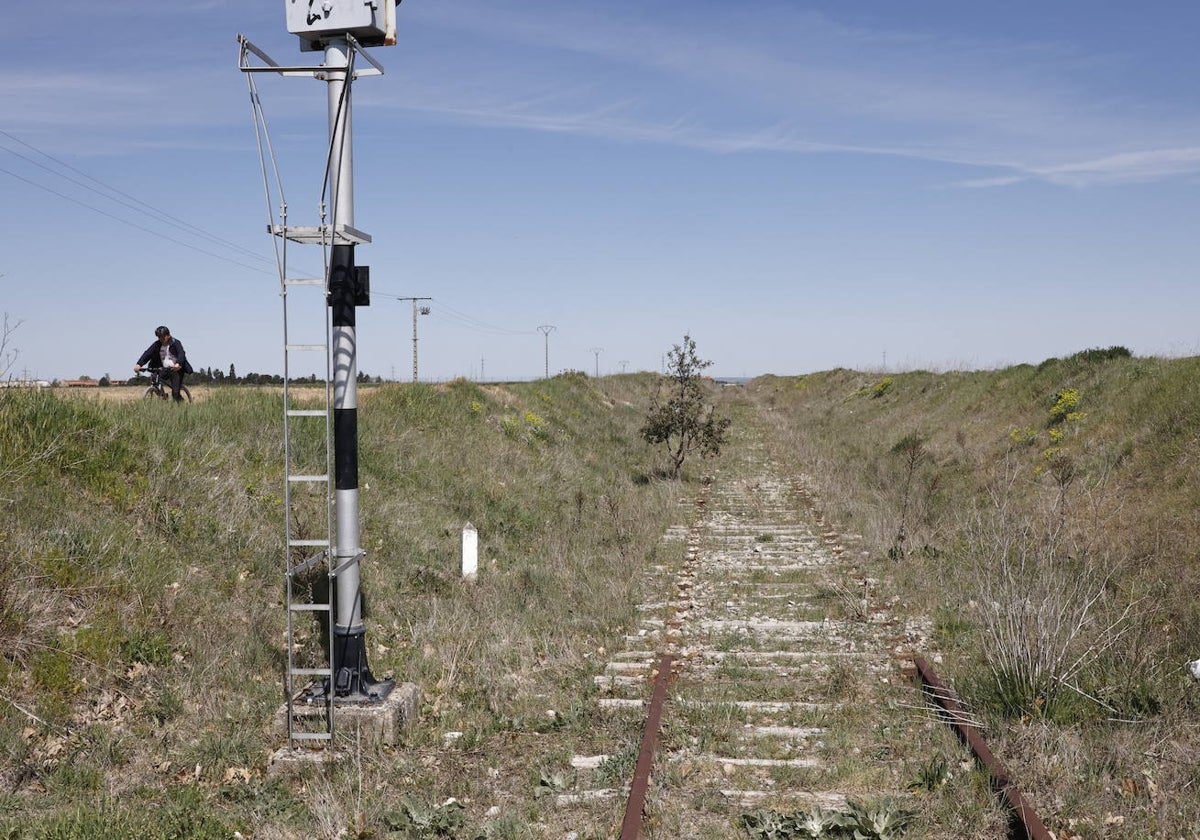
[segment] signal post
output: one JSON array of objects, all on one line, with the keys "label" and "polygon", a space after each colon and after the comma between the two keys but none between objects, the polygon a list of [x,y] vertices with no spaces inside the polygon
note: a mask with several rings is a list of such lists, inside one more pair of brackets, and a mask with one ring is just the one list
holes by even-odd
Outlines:
[{"label": "signal post", "polygon": [[[407,683],[394,692],[395,682],[376,678],[369,667],[359,565],[366,553],[361,549],[359,512],[356,307],[369,304],[369,269],[356,263],[356,246],[370,242],[370,237],[355,229],[353,172],[352,83],[359,75],[381,75],[382,67],[361,48],[395,44],[396,0],[284,0],[288,31],[298,36],[302,52],[323,52],[324,63],[318,67],[282,67],[242,38],[242,71],[311,76],[326,82],[329,123],[326,181],[328,208],[322,195],[322,224],[318,227],[292,227],[286,223],[286,205],[280,200],[284,223],[271,226],[271,233],[291,241],[327,247],[325,290],[329,321],[327,391],[332,391],[332,470],[333,527],[327,550],[303,563],[289,566],[289,596],[294,569],[306,570],[323,560],[328,564],[330,625],[327,669],[289,668],[289,686],[291,672],[325,675],[312,681],[300,697],[288,696],[288,739],[333,737],[333,717],[363,720],[363,715],[386,718],[367,723],[386,741],[393,741],[399,717],[410,721],[415,714],[417,687]],[[328,735],[293,734],[292,719],[306,707],[324,707],[328,715]],[[319,545],[322,540],[294,540],[289,532],[289,545]],[[265,61],[265,67],[249,67],[248,52]],[[285,418],[319,412],[285,409]],[[288,281],[284,256],[280,271],[285,295]],[[300,346],[288,344],[285,299],[285,352]],[[319,477],[289,474],[289,482]],[[371,66],[358,70],[354,65],[360,57]],[[252,83],[251,97],[256,109],[260,106]],[[289,649],[292,622],[289,614]]]}]

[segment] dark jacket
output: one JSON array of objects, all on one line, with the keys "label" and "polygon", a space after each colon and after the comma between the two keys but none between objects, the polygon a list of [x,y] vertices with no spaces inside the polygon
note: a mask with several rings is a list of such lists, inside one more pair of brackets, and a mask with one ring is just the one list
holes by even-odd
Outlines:
[{"label": "dark jacket", "polygon": [[[162,365],[160,351],[161,343],[156,339],[138,360],[136,364],[154,369],[160,369]],[[167,345],[172,355],[180,365],[182,373],[193,373],[193,369],[187,359],[182,343],[177,339],[172,337]]]}]

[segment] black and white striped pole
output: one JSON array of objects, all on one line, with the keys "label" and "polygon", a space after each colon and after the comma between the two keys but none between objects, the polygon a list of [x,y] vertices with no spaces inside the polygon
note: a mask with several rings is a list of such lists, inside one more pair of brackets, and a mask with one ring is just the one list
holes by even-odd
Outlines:
[{"label": "black and white striped pole", "polygon": [[334,615],[331,645],[332,685],[321,687],[343,701],[375,701],[387,696],[395,683],[375,679],[369,669],[359,563],[364,554],[360,544],[359,511],[356,307],[369,304],[368,270],[355,264],[355,246],[370,239],[356,232],[354,225],[352,102],[355,51],[357,47],[395,44],[395,0],[379,0],[370,3],[354,0],[287,0],[289,31],[300,36],[302,50],[324,49],[323,72],[316,76],[327,81],[329,129],[328,179],[332,232],[327,284],[331,324],[333,411],[335,541],[330,559]]},{"label": "black and white striped pole", "polygon": [[[358,453],[356,307],[367,303],[365,271],[355,266],[355,244],[333,241],[329,263],[328,294],[332,331],[335,504],[336,541],[333,555],[335,608],[332,644],[333,696],[354,699],[376,699],[392,686],[373,679],[368,663],[359,563],[363,552],[360,545]],[[354,228],[351,81],[347,78],[350,66],[350,47],[346,38],[331,38],[326,44],[325,53],[330,125],[330,189],[333,229]]]}]

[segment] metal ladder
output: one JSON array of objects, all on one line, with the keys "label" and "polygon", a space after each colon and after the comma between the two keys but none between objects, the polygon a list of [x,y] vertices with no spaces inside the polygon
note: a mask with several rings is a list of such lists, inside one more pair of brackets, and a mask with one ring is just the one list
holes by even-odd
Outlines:
[{"label": "metal ladder", "polygon": [[[285,483],[284,491],[287,630],[287,734],[289,747],[331,746],[334,733],[332,645],[327,645],[325,662],[317,663],[311,655],[303,662],[298,662],[297,623],[303,623],[311,633],[324,617],[326,642],[333,638],[333,568],[334,500],[332,458],[332,379],[329,318],[325,315],[325,279],[287,279],[282,280],[284,359],[283,410]],[[292,288],[317,291],[324,324],[323,341],[309,343],[293,343],[290,322]],[[316,353],[323,361],[323,408],[297,408],[293,403],[293,361],[298,355],[312,358]],[[272,226],[272,233],[292,241],[311,242],[303,234],[313,229],[282,226]],[[310,572],[323,567],[327,571],[323,587],[315,586]],[[297,716],[296,704],[303,702],[306,713]],[[309,684],[322,684],[326,690],[310,691]],[[307,449],[298,443],[303,436]],[[300,510],[306,502],[309,510]]]},{"label": "metal ladder", "polygon": [[[332,746],[334,734],[334,595],[337,575],[361,561],[364,552],[337,561],[335,538],[334,482],[332,327],[327,309],[328,250],[335,244],[353,245],[369,243],[372,237],[346,224],[326,223],[325,194],[321,198],[319,226],[289,226],[287,219],[287,204],[254,78],[258,73],[325,78],[323,67],[280,65],[240,35],[239,68],[247,78],[269,214],[268,230],[274,237],[284,324],[284,369],[283,402],[285,473],[284,487],[287,650],[286,681],[288,746]],[[321,352],[324,358],[324,407],[317,409],[292,406],[293,355]],[[323,334],[320,341],[294,343],[290,333],[290,290],[298,286],[318,289]],[[323,279],[290,279],[288,269],[288,242],[321,246],[325,254]],[[305,615],[310,629],[324,617],[325,661],[318,664],[310,651],[304,663],[297,661],[297,641],[308,641],[297,634],[297,623]],[[382,75],[384,68],[349,35],[345,38],[353,50],[347,63],[347,85],[360,76]],[[304,461],[298,457],[297,440],[314,424],[319,425],[320,446],[313,446],[313,434],[308,435]],[[323,587],[315,587],[312,572],[324,567]],[[360,70],[354,68],[354,56],[360,56],[372,66]],[[296,702],[302,702],[309,714],[297,715]],[[298,515],[298,507],[307,502],[309,516]],[[272,197],[271,172],[274,176],[278,206]],[[326,186],[330,176],[331,147],[327,157]],[[252,55],[262,62],[261,66],[252,65]],[[277,208],[280,224],[272,223]],[[298,729],[298,719],[309,725]]]}]

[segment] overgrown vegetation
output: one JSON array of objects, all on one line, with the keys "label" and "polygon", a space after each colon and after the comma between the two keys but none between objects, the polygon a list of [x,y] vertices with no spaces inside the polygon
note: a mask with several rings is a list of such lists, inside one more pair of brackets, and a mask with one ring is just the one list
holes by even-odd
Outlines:
[{"label": "overgrown vegetation", "polygon": [[[363,572],[372,668],[421,686],[421,718],[401,750],[364,754],[349,732],[342,747],[353,759],[288,780],[266,777],[267,757],[281,744],[270,723],[282,700],[282,460],[280,395],[264,391],[198,388],[197,401],[188,407],[14,388],[0,404],[0,502],[4,508],[0,562],[0,822],[0,837],[214,837],[463,836],[536,823],[552,804],[535,799],[529,764],[561,765],[561,740],[604,731],[611,724],[597,717],[591,681],[594,659],[633,621],[639,575],[677,509],[677,489],[651,479],[655,467],[638,434],[640,397],[652,384],[647,376],[598,383],[578,374],[488,389],[462,380],[443,386],[399,385],[360,390],[362,531],[369,556]],[[459,580],[461,529],[468,520],[479,529],[481,569],[474,585]],[[484,819],[491,803],[506,806],[500,818]],[[444,804],[453,796],[472,807],[465,813]],[[401,790],[414,797],[399,807]]]},{"label": "overgrown vegetation", "polygon": [[720,415],[709,401],[702,381],[702,372],[712,365],[712,361],[700,359],[696,352],[696,342],[686,334],[682,344],[674,345],[667,355],[668,375],[666,383],[652,391],[650,407],[641,434],[649,444],[663,444],[667,451],[671,478],[679,478],[685,459],[693,452],[709,457],[717,455],[726,440],[730,419]]},{"label": "overgrown vegetation", "polygon": [[936,374],[921,371],[892,375],[886,390],[869,376],[841,369],[797,378],[763,377],[749,389],[772,421],[783,453],[812,478],[833,518],[862,533],[875,561],[891,558],[906,602],[937,618],[934,628],[946,662],[938,670],[964,695],[998,753],[1050,824],[1113,837],[1174,836],[1176,827],[1200,823],[1200,808],[1190,793],[1200,755],[1198,686],[1182,665],[1200,654],[1200,608],[1194,596],[1200,581],[1200,538],[1194,524],[1200,493],[1193,466],[1200,453],[1200,359],[1133,359],[1125,348],[1115,347],[996,371]]},{"label": "overgrown vegetation", "polygon": [[[600,772],[615,787],[626,775],[638,724],[597,714],[593,678],[618,637],[634,625],[644,572],[669,558],[659,539],[668,524],[681,524],[679,484],[656,481],[658,456],[644,445],[644,400],[659,378],[565,376],[506,387],[389,385],[361,390],[361,492],[368,633],[373,669],[422,686],[420,721],[396,750],[368,750],[344,733],[346,761],[293,778],[267,778],[267,755],[281,743],[268,724],[283,698],[280,396],[264,391],[212,388],[186,408],[12,388],[0,401],[0,751],[0,837],[339,837],[504,837],[600,836],[620,820],[604,810],[592,826],[566,825],[551,796],[572,784],[571,749],[613,755]],[[886,577],[902,608],[933,616],[911,636],[942,654],[939,673],[961,693],[1018,784],[1060,836],[1183,837],[1200,819],[1195,789],[1200,752],[1200,697],[1183,663],[1200,656],[1199,533],[1200,359],[1135,359],[1112,348],[990,372],[875,376],[840,370],[794,378],[763,377],[735,395],[704,392],[756,434],[797,484],[816,488],[826,520],[862,534],[864,580]],[[971,769],[903,757],[902,784],[912,780],[913,836],[988,836],[955,802],[983,785]],[[460,530],[469,519],[479,529],[482,567],[474,585],[459,580]],[[854,621],[869,623],[880,604],[866,581],[862,591],[829,591]],[[766,809],[755,826],[797,832],[808,813]],[[864,732],[862,744],[826,744],[829,756],[870,754],[879,733]],[[846,675],[833,669],[820,689],[836,698]]]},{"label": "overgrown vegetation", "polygon": [[763,810],[745,814],[741,822],[748,835],[756,840],[833,840],[837,838],[851,838],[855,840],[894,840],[904,835],[916,814],[887,798],[867,803],[849,802],[845,810],[830,810],[816,808],[785,813]]}]

